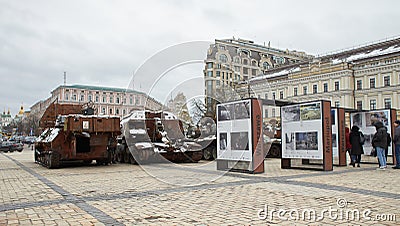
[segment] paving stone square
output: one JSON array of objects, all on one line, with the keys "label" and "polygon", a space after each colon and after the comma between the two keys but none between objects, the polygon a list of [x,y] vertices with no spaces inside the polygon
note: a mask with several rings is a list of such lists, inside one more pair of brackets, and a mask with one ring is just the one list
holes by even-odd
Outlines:
[{"label": "paving stone square", "polygon": [[107,166],[98,166],[94,164],[88,166],[74,165],[50,170],[33,162],[33,151],[26,148],[22,153],[0,153],[0,225],[399,225],[400,187],[400,171],[389,168],[382,171],[376,169],[376,164],[363,164],[360,168],[348,166],[335,168],[330,172],[280,168],[280,159],[265,159],[265,172],[261,174],[251,174],[216,171],[216,161],[202,161],[198,163],[182,164],[153,164],[144,166],[124,164],[115,164]]}]

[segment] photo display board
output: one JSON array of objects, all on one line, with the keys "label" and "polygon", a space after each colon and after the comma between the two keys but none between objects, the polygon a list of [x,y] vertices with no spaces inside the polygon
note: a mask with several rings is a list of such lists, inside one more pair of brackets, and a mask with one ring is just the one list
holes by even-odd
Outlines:
[{"label": "photo display board", "polygon": [[321,102],[312,102],[308,103],[289,105],[281,108],[282,136],[282,158],[295,159],[295,158],[302,159],[323,159],[323,152],[322,109]]},{"label": "photo display board", "polygon": [[339,157],[339,131],[338,114],[338,110],[336,109],[331,109],[331,114],[332,132],[332,147],[333,157]]},{"label": "photo display board", "polygon": [[217,105],[217,159],[223,160],[246,161],[252,161],[252,142],[250,142],[253,136],[252,132],[251,111],[252,108],[250,99],[248,100],[244,100]]},{"label": "photo display board", "polygon": [[[376,110],[364,112],[359,112],[351,113],[350,116],[351,128],[354,124],[359,127],[361,132],[363,133],[365,138],[365,142],[363,146],[364,154],[366,155],[370,155],[372,150],[372,139],[377,129],[372,125],[377,121],[381,121],[386,128],[389,134],[391,134],[391,115],[389,109],[384,110]],[[391,145],[388,150],[388,155],[392,155],[392,150]]]}]

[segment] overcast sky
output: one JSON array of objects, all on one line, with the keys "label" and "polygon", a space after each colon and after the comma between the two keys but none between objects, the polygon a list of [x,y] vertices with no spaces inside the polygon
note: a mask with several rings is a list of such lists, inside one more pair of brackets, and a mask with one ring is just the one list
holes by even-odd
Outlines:
[{"label": "overcast sky", "polygon": [[305,0],[267,1],[208,1],[168,0],[160,1],[152,0],[140,1],[128,0],[124,1],[88,0],[34,0],[0,0],[0,109],[9,108],[14,116],[22,103],[27,111],[34,103],[50,96],[50,92],[58,86],[63,84],[63,72],[67,71],[67,84],[83,84],[127,88],[135,71],[148,59],[159,51],[176,44],[192,41],[207,41],[235,37],[253,40],[259,44],[271,42],[271,47],[285,49],[304,51],[310,54],[321,54],[366,43],[400,35],[400,0],[364,0],[356,1],[346,0],[324,1]]}]

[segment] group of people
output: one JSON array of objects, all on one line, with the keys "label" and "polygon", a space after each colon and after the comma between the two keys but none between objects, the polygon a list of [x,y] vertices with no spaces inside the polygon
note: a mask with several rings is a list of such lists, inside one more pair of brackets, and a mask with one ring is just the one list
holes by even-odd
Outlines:
[{"label": "group of people", "polygon": [[[378,121],[373,124],[375,126],[376,130],[371,142],[373,147],[376,154],[374,154],[378,159],[379,165],[379,169],[386,169],[387,167],[386,163],[388,152],[388,148],[391,144],[392,140],[389,133],[388,134],[387,129],[382,122]],[[360,167],[361,157],[364,152],[363,147],[365,140],[364,134],[360,130],[358,126],[355,125],[350,129],[346,127],[345,136],[346,134],[346,150],[350,153],[351,161],[350,165]],[[396,169],[400,169],[400,120],[396,120],[394,123],[395,129],[393,138],[393,142],[395,146],[395,153],[396,165],[392,168]]]}]

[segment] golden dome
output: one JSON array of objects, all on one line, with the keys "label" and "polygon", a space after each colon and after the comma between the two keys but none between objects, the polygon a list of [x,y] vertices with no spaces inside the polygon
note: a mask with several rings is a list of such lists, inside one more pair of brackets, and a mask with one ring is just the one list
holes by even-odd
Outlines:
[{"label": "golden dome", "polygon": [[24,109],[22,105],[18,114],[19,115],[23,115],[24,113]]}]

